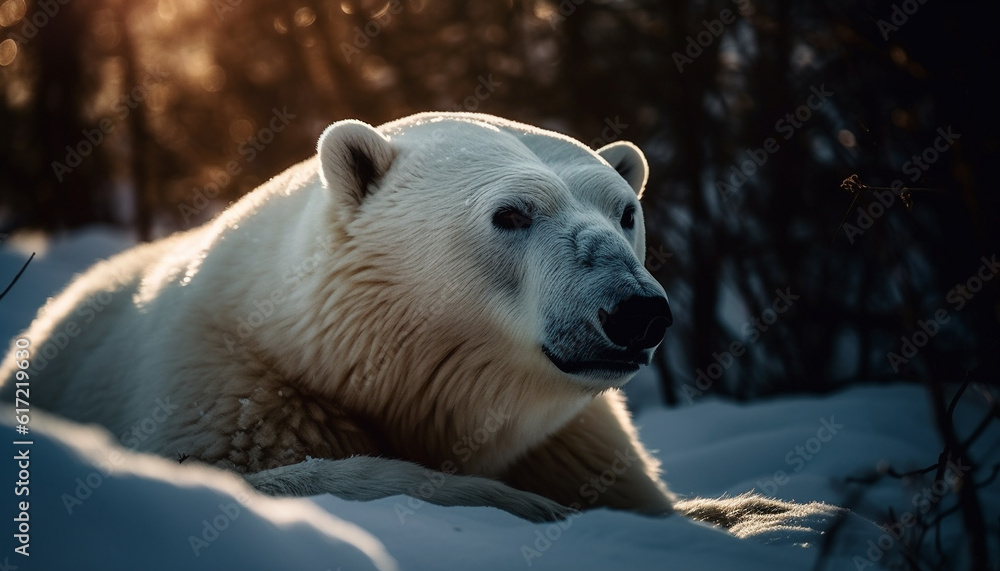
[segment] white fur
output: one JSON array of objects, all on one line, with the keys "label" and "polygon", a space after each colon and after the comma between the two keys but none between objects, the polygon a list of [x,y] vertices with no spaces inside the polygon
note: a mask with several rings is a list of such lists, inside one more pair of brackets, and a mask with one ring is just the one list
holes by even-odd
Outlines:
[{"label": "white fur", "polygon": [[[630,295],[664,296],[662,289],[643,268],[645,234],[639,201],[647,176],[646,160],[634,145],[619,142],[595,152],[561,135],[487,116],[470,114],[421,114],[376,128],[352,120],[333,124],[320,138],[318,156],[292,167],[249,194],[205,226],[129,250],[90,269],[44,307],[25,335],[38,351],[72,325],[81,331],[42,368],[33,372],[33,403],[77,421],[101,423],[129,446],[171,457],[179,455],[244,474],[257,489],[277,494],[333,493],[357,500],[407,492],[425,481],[427,467],[448,475],[430,501],[446,505],[494,505],[530,519],[558,517],[571,508],[606,506],[656,514],[670,513],[675,499],[660,480],[658,463],[642,448],[617,390],[634,373],[598,371],[564,374],[542,349],[565,361],[588,362],[614,349],[601,331],[598,313]],[[497,230],[491,220],[504,204],[522,204],[534,217],[530,230]],[[591,497],[586,482],[618,463],[623,453],[635,458],[610,490]],[[5,399],[11,400],[12,358],[0,370]],[[623,210],[636,209],[634,228],[623,227]],[[648,363],[652,347],[634,357]]]}]

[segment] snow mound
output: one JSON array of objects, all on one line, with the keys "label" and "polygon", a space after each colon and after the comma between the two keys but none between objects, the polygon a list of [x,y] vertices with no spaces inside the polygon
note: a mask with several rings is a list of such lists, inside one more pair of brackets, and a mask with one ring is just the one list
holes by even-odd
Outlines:
[{"label": "snow mound", "polygon": [[13,445],[15,455],[27,454],[27,494],[19,498],[8,494],[3,513],[20,514],[19,501],[28,501],[28,558],[13,550],[23,544],[18,537],[4,553],[10,563],[24,569],[209,569],[232,568],[259,569],[348,569],[393,571],[399,567],[377,538],[355,525],[348,523],[321,509],[307,499],[275,499],[259,495],[235,475],[200,465],[182,465],[175,461],[132,452],[114,443],[109,433],[99,428],[80,425],[33,411],[29,436],[17,435],[10,420],[15,414],[4,406],[2,429],[9,443],[27,440],[33,444]]}]

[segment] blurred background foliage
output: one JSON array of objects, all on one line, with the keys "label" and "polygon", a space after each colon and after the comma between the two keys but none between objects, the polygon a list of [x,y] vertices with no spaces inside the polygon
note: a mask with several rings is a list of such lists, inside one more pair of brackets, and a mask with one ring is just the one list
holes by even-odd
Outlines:
[{"label": "blurred background foliage", "polygon": [[[669,293],[676,322],[658,356],[665,400],[674,404],[704,393],[741,398],[795,391],[823,392],[857,381],[964,379],[969,369],[987,383],[996,383],[1000,279],[988,281],[960,311],[945,299],[956,284],[965,284],[1000,248],[1000,205],[993,170],[999,164],[993,68],[997,42],[995,2],[723,0],[672,2],[641,0],[373,1],[245,0],[0,0],[0,233],[36,228],[56,232],[99,222],[129,228],[146,240],[200,224],[280,170],[311,155],[320,130],[333,121],[354,117],[376,125],[421,110],[480,111],[561,131],[596,147],[621,138],[642,146],[652,167],[645,200],[650,268]],[[880,211],[874,194],[862,191],[858,201],[839,184],[855,172],[866,186],[915,186],[910,211],[898,200]],[[951,319],[915,357],[891,364],[889,357],[942,307]],[[777,289],[799,297],[768,326]],[[940,130],[957,134],[931,153]],[[725,355],[735,341],[748,349],[740,356]],[[876,215],[867,229],[858,207]],[[718,378],[696,383],[700,371]]]}]

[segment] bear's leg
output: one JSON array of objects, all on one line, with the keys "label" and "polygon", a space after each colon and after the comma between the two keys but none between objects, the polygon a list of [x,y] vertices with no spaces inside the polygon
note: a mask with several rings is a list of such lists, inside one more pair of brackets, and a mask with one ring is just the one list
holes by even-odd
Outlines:
[{"label": "bear's leg", "polygon": [[551,521],[568,516],[573,511],[549,499],[527,492],[511,488],[501,482],[481,477],[449,474],[424,468],[406,461],[364,456],[355,456],[341,460],[313,459],[244,476],[248,483],[262,493],[277,496],[307,496],[329,493],[345,499],[365,501],[404,494],[441,506],[485,506],[496,507],[531,521]]},{"label": "bear's leg", "polygon": [[728,498],[695,498],[678,500],[660,480],[658,462],[643,447],[631,422],[622,397],[616,392],[608,392],[599,397],[564,427],[520,459],[510,468],[502,479],[513,486],[545,496],[577,509],[608,507],[650,514],[667,514],[676,512],[690,518],[723,527],[738,537],[759,537],[796,531],[822,529],[832,518],[843,516],[844,509],[817,502],[799,504],[768,498],[750,493]]},{"label": "bear's leg", "polygon": [[828,526],[832,519],[846,516],[846,510],[831,505],[818,502],[800,504],[764,497],[751,492],[734,497],[712,498],[695,498],[679,501],[675,505],[675,510],[689,518],[720,526],[740,538],[776,536],[786,535],[790,532],[796,532],[820,530]]},{"label": "bear's leg", "polygon": [[622,397],[618,391],[608,391],[599,396],[567,424],[512,465],[501,479],[515,487],[542,495],[574,508],[608,507],[657,515],[670,514],[675,497],[659,478],[659,462],[648,453],[639,440]]}]

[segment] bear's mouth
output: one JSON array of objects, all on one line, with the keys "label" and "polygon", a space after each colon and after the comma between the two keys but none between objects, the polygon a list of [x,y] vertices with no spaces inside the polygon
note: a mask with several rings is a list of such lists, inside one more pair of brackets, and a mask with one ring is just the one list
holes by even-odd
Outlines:
[{"label": "bear's mouth", "polygon": [[559,357],[548,347],[542,345],[542,351],[551,362],[562,372],[571,375],[578,375],[608,379],[617,378],[636,373],[643,363],[638,359],[631,358],[613,359],[566,360]]}]

